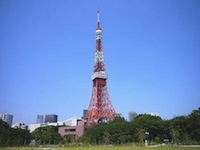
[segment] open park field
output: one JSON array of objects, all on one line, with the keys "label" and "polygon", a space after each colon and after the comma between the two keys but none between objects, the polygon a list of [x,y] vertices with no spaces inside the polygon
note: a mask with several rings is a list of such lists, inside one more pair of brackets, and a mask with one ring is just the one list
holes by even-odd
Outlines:
[{"label": "open park field", "polygon": [[37,147],[33,148],[29,147],[12,147],[4,148],[0,148],[0,150],[200,150],[200,147],[133,147],[129,146],[125,147],[125,146],[123,147]]}]

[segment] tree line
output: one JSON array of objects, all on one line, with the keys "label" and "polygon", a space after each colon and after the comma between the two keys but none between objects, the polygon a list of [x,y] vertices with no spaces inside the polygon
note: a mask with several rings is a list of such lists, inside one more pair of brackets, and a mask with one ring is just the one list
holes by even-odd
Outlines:
[{"label": "tree line", "polygon": [[164,120],[157,116],[153,116],[149,114],[141,114],[136,117],[134,121],[128,122],[123,118],[117,118],[109,123],[105,123],[92,127],[88,128],[82,138],[84,142],[92,144],[128,144],[134,143],[140,145],[144,145],[146,140],[150,144],[157,144],[161,143],[177,145],[178,144],[200,144],[200,108],[192,111],[192,113],[186,116],[177,116],[170,120]]},{"label": "tree line", "polygon": [[58,132],[58,127],[52,126],[42,127],[35,130],[34,132],[30,133],[28,131],[21,129],[14,129],[9,127],[8,124],[0,120],[0,146],[17,146],[28,145],[33,138],[37,144],[50,144],[73,145],[122,145],[126,144],[145,145],[145,140],[149,144],[159,144],[161,143],[177,145],[180,144],[200,144],[200,108],[197,109],[192,111],[192,113],[186,116],[177,116],[172,119],[168,120],[164,120],[158,116],[154,116],[147,114],[141,114],[136,117],[134,121],[128,122],[123,118],[119,117],[107,123],[103,123],[87,128],[83,136],[78,138],[72,135],[67,135],[62,138]]}]

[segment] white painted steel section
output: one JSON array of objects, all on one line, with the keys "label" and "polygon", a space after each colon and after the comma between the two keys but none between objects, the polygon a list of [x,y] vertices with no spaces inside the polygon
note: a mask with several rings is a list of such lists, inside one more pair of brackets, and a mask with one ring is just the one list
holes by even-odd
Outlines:
[{"label": "white painted steel section", "polygon": [[103,38],[102,37],[102,31],[99,29],[97,29],[96,32],[96,40]]},{"label": "white painted steel section", "polygon": [[107,74],[103,71],[99,72],[95,72],[92,76],[92,80],[94,80],[96,78],[107,79]]},{"label": "white painted steel section", "polygon": [[102,50],[101,52],[97,51],[95,53],[95,63],[98,62],[104,62],[104,58]]}]

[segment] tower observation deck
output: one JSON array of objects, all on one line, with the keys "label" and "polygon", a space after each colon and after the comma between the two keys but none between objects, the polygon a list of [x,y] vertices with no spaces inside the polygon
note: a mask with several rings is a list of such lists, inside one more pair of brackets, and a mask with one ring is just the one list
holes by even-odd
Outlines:
[{"label": "tower observation deck", "polygon": [[117,117],[116,111],[114,109],[111,102],[107,87],[107,82],[106,84],[107,77],[108,77],[106,72],[105,69],[104,59],[102,47],[102,30],[100,26],[100,22],[99,11],[97,13],[97,20],[96,37],[96,45],[95,58],[94,71],[92,77],[93,84],[92,91],[91,99],[89,105],[88,109],[84,117],[85,121],[86,119],[87,124],[95,124],[110,120],[111,120]]}]

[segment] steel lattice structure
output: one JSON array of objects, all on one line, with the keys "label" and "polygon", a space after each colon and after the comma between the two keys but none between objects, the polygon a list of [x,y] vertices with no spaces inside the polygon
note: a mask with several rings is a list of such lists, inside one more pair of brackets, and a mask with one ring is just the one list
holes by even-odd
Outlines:
[{"label": "steel lattice structure", "polygon": [[89,106],[87,111],[84,117],[88,124],[94,124],[99,123],[103,121],[111,120],[117,117],[116,111],[114,109],[111,103],[110,97],[108,91],[106,83],[107,78],[107,74],[105,70],[104,58],[102,48],[102,31],[100,26],[99,11],[97,13],[97,19],[96,38],[96,43],[95,60],[94,71],[92,77],[93,85],[92,94]]}]

